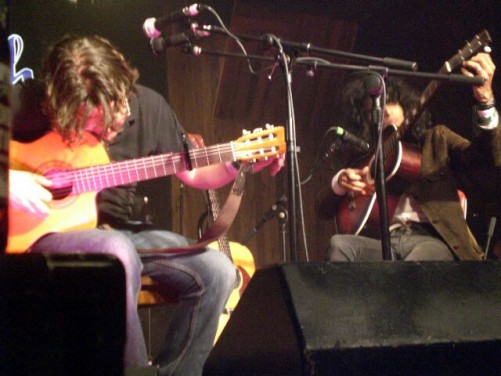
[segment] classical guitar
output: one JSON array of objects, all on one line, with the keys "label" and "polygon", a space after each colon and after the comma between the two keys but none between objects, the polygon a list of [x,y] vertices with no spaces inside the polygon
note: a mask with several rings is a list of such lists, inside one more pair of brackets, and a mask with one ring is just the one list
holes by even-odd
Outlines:
[{"label": "classical guitar", "polygon": [[190,164],[194,168],[232,161],[254,161],[285,153],[284,127],[269,126],[265,129],[258,129],[253,132],[246,132],[237,140],[204,148],[192,149],[187,152],[169,153],[110,163],[107,153],[101,143],[91,133],[85,133],[82,139],[69,145],[55,132],[50,132],[31,143],[10,142],[10,168],[38,173],[45,176],[53,182],[49,189],[53,195],[53,200],[49,203],[50,211],[48,217],[41,219],[11,206],[9,210],[8,253],[17,253],[24,252],[40,237],[50,232],[58,232],[95,227],[97,218],[95,197],[99,191],[107,188],[169,175],[188,170]]},{"label": "classical guitar", "polygon": [[[403,145],[400,141],[404,134],[410,130],[415,122],[426,107],[432,97],[440,86],[441,82],[434,80],[427,85],[418,102],[399,128],[392,126],[387,126],[383,131],[383,154],[386,179],[389,180],[397,174],[406,179],[414,179],[419,175],[421,164],[421,157],[418,147],[411,145]],[[345,234],[358,234],[367,223],[379,223],[379,215],[376,200],[376,193],[367,196],[359,195],[348,195],[342,200],[336,214],[336,218],[339,232]],[[487,30],[483,30],[469,42],[441,67],[438,73],[445,74],[450,73],[463,62],[491,43],[491,38]],[[356,163],[357,167],[370,166],[370,171],[374,171],[373,167],[375,155]],[[392,215],[397,204],[396,200],[388,197],[388,215]]]},{"label": "classical guitar", "polygon": [[[215,338],[216,342],[239,301],[241,295],[247,286],[251,278],[255,271],[255,265],[253,256],[250,250],[242,244],[235,242],[230,242],[226,234],[224,234],[216,242],[209,244],[209,247],[216,248],[230,259],[236,267],[239,284],[232,292],[230,296],[223,312],[220,318],[217,333]],[[219,214],[220,209],[216,191],[208,189],[207,193],[211,209],[212,219],[215,220]]]},{"label": "classical guitar", "polygon": [[[230,261],[236,266],[236,271],[238,279],[238,284],[229,296],[228,301],[220,317],[217,332],[214,340],[217,341],[231,315],[239,301],[241,295],[245,289],[255,271],[255,266],[253,256],[250,250],[246,247],[239,243],[229,241],[226,232],[215,241],[207,245],[213,249],[217,249],[222,253],[227,256]],[[216,190],[210,189],[205,192],[209,203],[208,211],[213,222],[217,219],[221,212],[219,201]],[[199,134],[188,133],[188,137],[195,147],[202,148],[205,146],[202,136]]]}]

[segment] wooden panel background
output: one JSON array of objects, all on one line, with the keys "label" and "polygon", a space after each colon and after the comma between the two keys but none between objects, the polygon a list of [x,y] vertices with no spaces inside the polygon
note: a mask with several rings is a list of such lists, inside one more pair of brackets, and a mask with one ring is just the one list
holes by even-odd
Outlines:
[{"label": "wooden panel background", "polygon": [[[253,129],[267,124],[284,125],[287,118],[286,97],[283,72],[277,67],[270,81],[267,77],[269,70],[256,77],[250,74],[245,59],[221,58],[205,55],[195,58],[175,49],[169,49],[167,53],[169,101],[188,132],[201,133],[207,145],[239,138],[242,129]],[[321,46],[346,50],[351,49],[356,33],[356,24],[296,11],[287,12],[277,15],[276,9],[257,6],[253,3],[234,2],[234,7],[229,7],[229,2],[223,2],[222,6],[214,7],[225,19],[232,32],[257,36],[267,33],[272,33],[285,40],[310,40]],[[297,141],[300,147],[299,160],[301,175],[305,175],[316,154],[322,134],[334,116],[338,90],[332,90],[340,84],[343,76],[338,72],[318,70],[313,78],[307,78],[304,67],[299,67],[293,74],[293,90],[296,107]],[[230,241],[243,241],[256,224],[277,200],[287,193],[287,173],[284,168],[275,178],[270,177],[267,171],[248,176],[246,189],[240,211],[229,233]],[[317,221],[313,209],[314,192],[324,183],[320,179],[328,177],[317,175],[309,183],[303,186],[303,199],[305,230],[298,229],[299,241],[298,255],[300,260],[307,260],[302,233],[306,234],[309,251],[309,259],[321,259],[327,241],[333,230],[330,225]],[[251,251],[258,267],[289,260],[289,230],[282,234],[279,218],[272,218],[262,226],[246,245]],[[174,221],[174,227],[177,231],[182,226],[184,231],[192,236],[196,234],[198,219],[205,208],[204,197],[198,190],[183,188],[184,208],[181,223]],[[199,43],[205,51],[220,51],[237,52],[235,43],[222,36],[216,35]],[[262,46],[258,43],[247,43],[248,54],[262,53]],[[179,202],[181,188],[176,181],[172,188],[172,202]],[[228,192],[227,186],[218,192],[222,204]],[[179,204],[173,207],[173,217],[179,218]],[[285,236],[285,252],[281,240]],[[207,17],[207,21],[214,23],[214,18]]]}]

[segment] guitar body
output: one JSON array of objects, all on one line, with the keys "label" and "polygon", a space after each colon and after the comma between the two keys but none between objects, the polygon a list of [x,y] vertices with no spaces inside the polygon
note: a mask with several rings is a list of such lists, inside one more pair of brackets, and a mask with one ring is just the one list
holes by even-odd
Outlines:
[{"label": "guitar body", "polygon": [[[336,219],[339,233],[344,234],[359,234],[366,224],[371,225],[378,225],[380,221],[379,207],[377,201],[377,194],[374,193],[370,195],[348,194],[343,197],[336,214]],[[388,181],[397,175],[408,180],[415,179],[419,174],[421,166],[421,160],[418,147],[414,145],[404,145],[400,142],[395,144],[394,149],[389,152],[384,160],[384,165],[386,181]],[[355,168],[361,168],[368,165],[371,173],[367,180],[374,182],[375,179],[374,174],[375,157],[373,156],[362,161],[357,162]],[[389,219],[392,217],[398,203],[398,198],[388,194],[387,199],[388,213]],[[383,143],[391,139],[397,134],[398,130],[394,125],[389,125],[383,131]]]},{"label": "guitar body", "polygon": [[[220,317],[215,340],[216,342],[225,327],[232,313],[235,309],[243,293],[255,271],[255,265],[253,256],[250,250],[242,244],[229,241],[229,247],[232,260],[238,271],[240,284],[234,289],[230,295],[224,310]],[[218,242],[209,243],[209,247],[220,250]]]},{"label": "guitar body", "polygon": [[[239,243],[229,241],[227,235],[225,233],[215,241],[209,244],[208,247],[215,249],[227,256],[236,268],[238,276],[239,285],[234,288],[229,297],[225,307],[220,316],[217,330],[214,341],[215,344],[224,329],[232,313],[235,309],[240,299],[241,294],[243,293],[255,271],[255,265],[252,253],[248,248]],[[210,189],[205,191],[210,206],[209,211],[212,221],[216,221],[220,213],[220,206],[216,190]],[[203,137],[199,134],[188,133],[188,136],[193,145],[199,148],[205,147]]]},{"label": "guitar body", "polygon": [[[9,209],[8,244],[7,253],[19,253],[24,252],[39,238],[48,233],[90,228],[95,226],[97,218],[95,199],[97,192],[89,192],[77,195],[72,194],[72,187],[60,185],[53,193],[54,198],[49,204],[51,213],[45,218],[38,218],[16,208],[11,205]],[[55,132],[50,132],[31,143],[10,142],[10,168],[33,172],[46,176],[85,166],[109,163],[109,158],[103,146],[89,133],[85,133],[83,140],[69,146],[64,142],[59,134]]]}]

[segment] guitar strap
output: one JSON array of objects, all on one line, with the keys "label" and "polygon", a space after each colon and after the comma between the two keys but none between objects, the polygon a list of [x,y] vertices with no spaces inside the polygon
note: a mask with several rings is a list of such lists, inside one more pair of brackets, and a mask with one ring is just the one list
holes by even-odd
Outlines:
[{"label": "guitar strap", "polygon": [[138,252],[142,254],[156,254],[160,253],[165,254],[173,254],[186,253],[200,250],[204,248],[209,244],[213,242],[226,233],[232,224],[238,212],[245,186],[245,174],[249,167],[245,165],[241,165],[225,203],[213,224],[208,228],[197,242],[184,247],[159,249],[151,249],[143,250],[139,249]]}]

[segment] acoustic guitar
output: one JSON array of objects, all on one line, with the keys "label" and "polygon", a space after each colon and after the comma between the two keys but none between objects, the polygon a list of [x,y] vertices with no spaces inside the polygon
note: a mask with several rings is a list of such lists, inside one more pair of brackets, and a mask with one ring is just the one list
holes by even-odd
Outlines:
[{"label": "acoustic guitar", "polygon": [[254,161],[285,153],[284,127],[267,126],[267,129],[258,129],[253,132],[244,132],[243,136],[232,142],[181,152],[162,154],[111,163],[104,147],[91,133],[84,133],[82,139],[69,145],[57,132],[52,131],[30,143],[10,142],[10,168],[38,173],[48,178],[53,183],[49,188],[54,198],[49,204],[50,212],[47,218],[39,218],[11,206],[9,210],[9,220],[7,253],[23,253],[40,237],[50,232],[60,232],[95,227],[97,220],[95,198],[98,192],[106,188],[137,182],[178,173],[189,169],[190,165],[194,168],[233,161]]},{"label": "acoustic guitar", "polygon": [[[250,250],[240,243],[229,241],[226,232],[215,241],[209,244],[208,247],[219,250],[222,253],[227,256],[230,261],[235,265],[236,269],[238,284],[233,290],[229,297],[225,307],[220,317],[215,339],[215,343],[225,327],[241,296],[255,271],[255,265],[253,256]],[[212,221],[216,221],[221,211],[219,201],[216,190],[210,188],[206,193],[209,204],[209,211]],[[199,134],[188,133],[188,137],[194,146],[202,149],[205,145],[202,136]]]},{"label": "acoustic guitar", "polygon": [[[400,140],[412,126],[424,110],[442,82],[433,80],[426,87],[419,100],[399,128],[392,125],[385,127],[383,131],[383,155],[386,180],[389,180],[396,175],[408,180],[415,179],[419,174],[421,166],[421,156],[418,146],[403,144]],[[379,216],[375,193],[369,195],[347,194],[341,202],[336,215],[336,219],[339,233],[346,234],[359,234],[367,223],[374,224],[379,224]],[[439,73],[443,74],[450,73],[463,62],[491,43],[491,38],[487,30],[483,30],[470,41],[441,67]],[[355,163],[358,168],[369,166],[369,171],[374,171],[375,155]],[[388,215],[392,216],[397,204],[397,198],[388,197]]]},{"label": "acoustic guitar", "polygon": [[[209,247],[217,249],[228,257],[232,261],[235,266],[238,279],[238,284],[232,292],[230,296],[223,312],[220,317],[218,328],[215,339],[217,341],[232,313],[236,307],[243,293],[255,271],[255,265],[253,256],[250,250],[242,244],[228,240],[227,234],[223,234],[216,242],[209,244]],[[213,220],[215,221],[220,212],[219,201],[215,190],[208,190],[207,193],[209,200]]]}]

